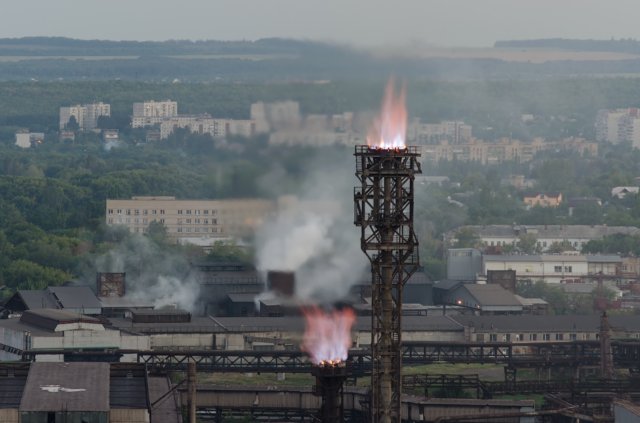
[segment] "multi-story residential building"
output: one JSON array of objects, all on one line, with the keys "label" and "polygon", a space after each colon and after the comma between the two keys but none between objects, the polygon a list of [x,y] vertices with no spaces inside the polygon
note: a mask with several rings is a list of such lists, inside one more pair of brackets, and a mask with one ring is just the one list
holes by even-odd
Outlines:
[{"label": "multi-story residential building", "polygon": [[594,282],[600,275],[606,277],[621,277],[622,258],[617,255],[584,255],[562,254],[552,254],[548,255],[482,255],[482,271],[485,276],[490,270],[515,270],[517,280],[542,281],[549,283],[567,283]]},{"label": "multi-story residential building", "polygon": [[135,103],[133,105],[132,128],[138,128],[155,125],[161,123],[166,118],[174,117],[178,115],[178,109],[177,102],[172,100],[158,101],[151,100],[143,102]]},{"label": "multi-story residential building", "polygon": [[407,140],[413,143],[422,144],[429,144],[445,140],[453,144],[458,144],[467,142],[472,139],[472,126],[468,125],[461,121],[444,121],[437,124],[422,123],[419,119],[414,119],[409,124],[407,130]]},{"label": "multi-story residential building", "polygon": [[547,141],[541,138],[536,138],[529,142],[504,138],[491,142],[470,138],[469,140],[456,144],[444,140],[434,144],[422,145],[422,151],[425,162],[454,161],[472,161],[484,164],[496,164],[508,161],[526,162],[532,160],[536,154],[542,151],[559,149],[573,151],[583,155],[597,156],[598,150],[597,143],[578,138],[569,138],[558,141]]},{"label": "multi-story residential building", "polygon": [[597,112],[595,125],[596,133],[596,140],[603,142],[608,142],[613,144],[617,144],[621,142],[632,142],[634,146],[640,144],[640,121],[639,110],[636,108],[601,110]]},{"label": "multi-story residential building", "polygon": [[251,104],[250,112],[251,120],[255,121],[255,130],[259,133],[264,133],[287,128],[297,128],[300,124],[302,120],[300,110],[299,103],[294,101],[282,101],[269,103],[259,102]]},{"label": "multi-story residential building", "polygon": [[107,117],[111,116],[110,104],[100,102],[81,105],[77,105],[65,107],[61,107],[59,113],[59,127],[61,130],[65,129],[71,117],[73,116],[80,130],[92,130],[97,128],[99,118],[103,116]]},{"label": "multi-story residential building", "polygon": [[635,148],[640,148],[640,109],[636,108],[628,108],[626,109],[600,110],[597,114],[595,126],[596,130],[596,140],[603,142],[609,142],[613,144],[624,142],[630,143]]},{"label": "multi-story residential building", "polygon": [[228,135],[235,135],[249,137],[255,135],[255,125],[253,121],[249,120],[216,119],[207,114],[201,115],[179,115],[172,117],[164,118],[160,124],[160,139],[166,139],[177,128],[187,128],[191,133],[204,134],[208,134],[214,137],[224,137]]},{"label": "multi-story residential building", "polygon": [[640,229],[632,226],[582,225],[472,225],[457,228],[444,234],[445,246],[455,245],[456,235],[461,229],[469,229],[478,236],[479,243],[486,247],[497,247],[517,244],[521,236],[525,234],[533,235],[537,241],[537,246],[540,251],[547,251],[552,244],[566,242],[570,243],[576,250],[580,250],[586,243],[592,240],[600,240],[607,236],[618,234],[640,236]]},{"label": "multi-story residential building", "polygon": [[166,196],[133,197],[125,200],[119,199],[106,199],[106,225],[124,225],[133,233],[145,233],[152,222],[157,222],[164,225],[169,236],[174,239],[187,238],[210,238],[243,237],[251,235],[275,210],[275,205],[273,201],[258,199],[209,200],[178,200],[174,197]]}]

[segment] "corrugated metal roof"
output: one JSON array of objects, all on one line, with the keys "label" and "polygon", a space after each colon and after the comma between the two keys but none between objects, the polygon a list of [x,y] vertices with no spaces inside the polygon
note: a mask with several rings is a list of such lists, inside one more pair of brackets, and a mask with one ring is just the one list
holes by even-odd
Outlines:
[{"label": "corrugated metal roof", "polygon": [[231,302],[237,302],[239,303],[244,302],[248,302],[253,303],[255,299],[258,294],[252,293],[230,293],[226,295]]},{"label": "corrugated metal roof", "polygon": [[[242,332],[294,331],[302,333],[305,325],[303,316],[286,316],[282,317],[216,317],[215,321],[208,318],[194,318],[188,323],[133,323],[128,319],[117,318],[109,319],[115,328],[138,333],[207,333]],[[403,316],[402,321],[403,329],[414,331],[423,330],[428,331],[461,330],[461,326],[456,322],[452,321],[446,316]],[[358,316],[352,329],[359,331],[369,331],[371,327],[371,316]]]},{"label": "corrugated metal roof", "polygon": [[47,291],[43,290],[18,290],[17,293],[25,304],[28,309],[53,308],[57,308],[58,306],[53,299],[49,296]]},{"label": "corrugated metal roof", "polygon": [[20,405],[20,411],[85,411],[108,412],[109,408],[110,370],[109,363],[85,363],[81,362],[63,363],[33,362],[31,366]]},{"label": "corrugated metal roof", "polygon": [[47,290],[61,303],[63,308],[72,308],[76,309],[89,308],[93,309],[102,307],[100,302],[92,290],[87,286],[73,286],[67,287],[59,286],[57,287],[48,287]]},{"label": "corrugated metal roof", "polygon": [[8,319],[0,319],[0,328],[4,328],[15,331],[24,332],[28,332],[32,334],[32,336],[41,336],[60,337],[64,335],[63,332],[54,332],[53,329],[44,328],[21,322],[19,318],[12,318]]},{"label": "corrugated metal roof", "polygon": [[133,299],[128,297],[100,297],[99,300],[101,303],[102,308],[153,308],[154,306],[152,302],[137,298]]},{"label": "corrugated metal roof", "polygon": [[[600,324],[600,317],[596,315],[551,315],[547,316],[529,315],[489,315],[483,316],[457,315],[450,318],[463,325],[474,327],[487,333],[492,328],[499,331],[522,332],[594,332],[599,330]],[[613,315],[609,317],[609,322],[615,331],[637,331],[640,326],[640,316],[632,315]]]},{"label": "corrugated metal roof", "polygon": [[0,378],[0,408],[4,409],[9,408],[17,409],[19,407],[23,393],[27,378],[26,375],[22,377],[4,377]]},{"label": "corrugated metal roof", "polygon": [[36,310],[28,310],[24,312],[20,318],[20,322],[46,329],[53,330],[61,323],[80,322],[99,324],[101,323],[98,319],[65,310],[51,309],[40,309]]},{"label": "corrugated metal roof", "polygon": [[447,234],[449,237],[454,236],[460,229],[465,228],[471,229],[482,238],[500,237],[511,238],[517,238],[516,230],[520,234],[529,232],[534,233],[538,239],[549,238],[574,239],[600,239],[606,236],[616,234],[640,235],[640,228],[629,226],[581,225],[518,225],[514,226],[510,225],[470,225],[454,229]]},{"label": "corrugated metal roof", "polygon": [[492,306],[521,306],[522,304],[517,300],[513,294],[497,284],[466,284],[457,289],[466,290],[478,301],[478,303],[481,307]]}]

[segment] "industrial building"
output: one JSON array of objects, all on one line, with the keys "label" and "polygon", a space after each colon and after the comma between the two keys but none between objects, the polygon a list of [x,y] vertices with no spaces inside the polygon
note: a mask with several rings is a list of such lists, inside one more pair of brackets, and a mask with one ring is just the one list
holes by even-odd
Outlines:
[{"label": "industrial building", "polygon": [[452,247],[457,241],[456,235],[462,230],[468,230],[478,236],[480,244],[486,247],[498,247],[508,245],[516,245],[522,235],[529,235],[536,238],[537,247],[540,251],[544,252],[555,243],[569,242],[579,252],[584,244],[592,240],[600,240],[607,236],[619,234],[621,235],[640,236],[640,228],[629,226],[585,225],[469,225],[456,228],[443,234],[446,247]]},{"label": "industrial building", "polygon": [[182,421],[176,398],[172,395],[152,407],[152,404],[169,391],[170,384],[166,377],[152,377],[148,375],[144,365],[133,364],[81,362],[63,363],[38,362],[34,363],[0,363],[0,420],[4,423],[54,423],[73,422],[96,423],[178,423]]}]

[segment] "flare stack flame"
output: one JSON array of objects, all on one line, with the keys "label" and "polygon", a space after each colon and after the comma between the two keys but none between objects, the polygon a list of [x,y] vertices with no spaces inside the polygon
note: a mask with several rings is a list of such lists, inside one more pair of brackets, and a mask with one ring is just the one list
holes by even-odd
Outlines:
[{"label": "flare stack flame", "polygon": [[352,309],[347,308],[340,310],[334,310],[327,312],[319,307],[307,307],[302,310],[306,320],[306,327],[302,342],[301,349],[308,353],[313,364],[321,366],[331,366],[338,365],[347,359],[349,349],[351,345],[351,328],[355,320],[355,315]]},{"label": "flare stack flame", "polygon": [[398,93],[395,92],[395,84],[393,79],[390,79],[386,87],[380,114],[374,121],[369,131],[367,138],[367,143],[370,148],[393,149],[403,149],[407,147],[405,143],[407,127],[406,90],[405,84],[400,88]]}]

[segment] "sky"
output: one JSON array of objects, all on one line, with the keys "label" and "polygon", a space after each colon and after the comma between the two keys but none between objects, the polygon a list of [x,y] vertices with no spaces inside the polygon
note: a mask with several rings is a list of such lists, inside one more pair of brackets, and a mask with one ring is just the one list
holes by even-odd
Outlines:
[{"label": "sky", "polygon": [[84,39],[132,40],[205,39],[228,40],[253,40],[266,37],[281,37],[329,41],[360,46],[431,45],[445,47],[491,47],[496,40],[563,37],[585,39],[640,38],[640,26],[636,23],[640,12],[640,0],[342,0],[54,0],[0,0],[0,37],[47,36],[61,36]]}]

